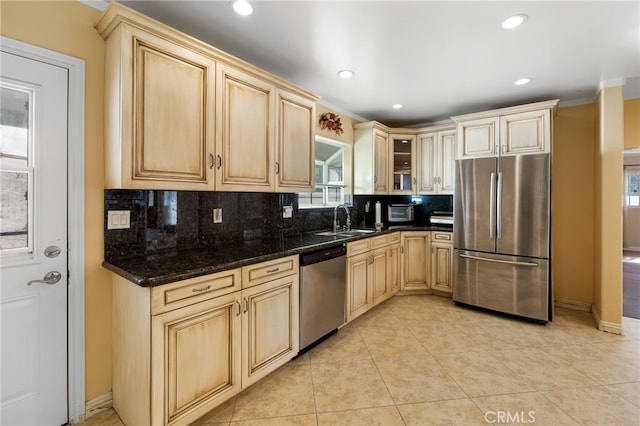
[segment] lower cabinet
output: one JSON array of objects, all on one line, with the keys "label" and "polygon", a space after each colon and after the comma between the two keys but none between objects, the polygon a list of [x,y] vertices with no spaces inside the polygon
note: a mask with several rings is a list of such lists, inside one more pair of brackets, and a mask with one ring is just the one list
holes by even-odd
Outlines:
[{"label": "lower cabinet", "polygon": [[448,293],[452,293],[452,279],[453,257],[453,253],[452,232],[433,232],[431,246],[431,283],[432,289]]},{"label": "lower cabinet", "polygon": [[401,233],[401,255],[402,259],[401,290],[430,290],[430,256],[431,250],[430,241],[431,231],[411,231]]},{"label": "lower cabinet", "polygon": [[[298,353],[298,301],[298,255],[207,276],[152,288],[140,287],[119,276],[114,277],[113,306],[113,338],[114,356],[113,407],[126,425],[184,425],[189,424],[287,362]],[[245,287],[243,277],[250,277]]]},{"label": "lower cabinet", "polygon": [[349,322],[378,304],[387,299],[400,289],[400,233],[393,233],[347,243],[347,299],[346,320]]}]

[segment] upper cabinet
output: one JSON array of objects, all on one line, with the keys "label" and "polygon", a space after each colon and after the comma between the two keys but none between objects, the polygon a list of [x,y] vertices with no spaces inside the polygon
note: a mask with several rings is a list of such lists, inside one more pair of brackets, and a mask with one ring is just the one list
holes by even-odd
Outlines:
[{"label": "upper cabinet", "polygon": [[95,26],[106,41],[105,74],[106,121],[105,126],[106,188],[134,189],[249,191],[296,191],[313,188],[314,165],[313,154],[313,138],[316,96],[256,67],[117,3],[111,2]]},{"label": "upper cabinet", "polygon": [[220,66],[218,76],[218,113],[219,133],[216,145],[216,190],[238,191],[247,190],[261,192],[274,190],[274,172],[274,128],[269,124],[274,121],[273,100],[273,86],[261,80],[228,66]]},{"label": "upper cabinet", "polygon": [[453,194],[454,182],[455,157],[456,141],[456,131],[454,127],[449,126],[426,129],[427,133],[420,133],[417,138],[417,156],[418,160],[417,177],[417,192],[421,194]]},{"label": "upper cabinet", "polygon": [[105,130],[106,156],[106,187],[111,188],[154,189],[213,189],[214,178],[211,163],[214,150],[215,61],[205,56],[151,33],[123,22],[116,27],[107,39],[105,83],[105,95],[107,100]]},{"label": "upper cabinet", "polygon": [[354,194],[387,194],[389,191],[389,166],[388,162],[389,142],[389,136],[388,129],[379,123],[375,122],[369,122],[365,123],[354,125],[355,135],[353,153],[354,165],[353,169],[354,177]]},{"label": "upper cabinet", "polygon": [[461,116],[451,117],[457,124],[457,159],[500,156],[525,154],[548,153],[551,149],[551,135],[552,117],[558,105],[558,100],[542,102]]},{"label": "upper cabinet", "polygon": [[389,138],[390,142],[389,168],[391,171],[389,178],[389,186],[391,194],[411,194],[415,192],[417,181],[415,170],[416,168],[416,136],[408,134],[391,134]]},{"label": "upper cabinet", "polygon": [[314,185],[315,153],[314,129],[315,115],[315,102],[304,97],[279,89],[276,93],[277,106],[276,115],[276,190],[282,192],[313,190]]}]

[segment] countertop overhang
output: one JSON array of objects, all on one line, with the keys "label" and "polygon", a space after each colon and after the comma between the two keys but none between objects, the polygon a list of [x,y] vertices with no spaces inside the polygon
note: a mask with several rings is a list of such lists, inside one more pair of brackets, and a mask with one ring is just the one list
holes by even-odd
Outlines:
[{"label": "countertop overhang", "polygon": [[357,240],[400,231],[439,231],[452,232],[452,226],[392,226],[364,235],[347,237],[341,236],[317,236],[316,231],[277,239],[255,240],[222,247],[212,247],[160,253],[128,259],[102,262],[103,267],[142,287],[152,287],[249,265],[281,257],[300,254],[341,245]]}]

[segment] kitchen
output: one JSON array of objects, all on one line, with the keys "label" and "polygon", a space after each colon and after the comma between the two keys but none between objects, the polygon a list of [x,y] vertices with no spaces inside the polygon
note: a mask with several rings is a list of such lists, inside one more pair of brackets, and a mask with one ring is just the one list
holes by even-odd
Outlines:
[{"label": "kitchen", "polygon": [[[111,386],[111,316],[109,303],[104,302],[111,300],[111,278],[109,273],[100,266],[103,259],[104,187],[104,163],[102,140],[103,77],[100,71],[103,67],[104,43],[92,27],[99,16],[97,12],[85,9],[80,5],[45,5],[39,10],[30,10],[28,5],[3,5],[3,15],[16,19],[3,18],[3,34],[64,51],[78,49],[76,56],[88,57],[87,98],[95,101],[87,104],[87,147],[86,236],[87,244],[86,265],[86,299],[87,307],[86,330],[86,367],[87,401],[109,392]],[[559,252],[566,251],[565,271],[554,269],[554,273],[565,274],[555,281],[577,284],[556,289],[565,300],[589,303],[592,299],[592,284],[586,286],[581,283],[593,283],[593,275],[580,266],[586,262],[582,259],[593,259],[593,240],[582,230],[594,228],[592,217],[585,216],[580,205],[572,205],[574,190],[583,191],[587,197],[593,197],[593,189],[577,183],[594,179],[592,167],[573,167],[571,176],[563,175],[562,164],[591,164],[594,159],[594,152],[581,146],[581,141],[594,141],[593,130],[585,130],[581,122],[592,120],[594,104],[560,109],[556,120],[555,139],[569,142],[561,144],[563,151],[557,152],[558,170],[554,170],[555,176],[562,176],[568,187],[554,188],[555,205],[558,209],[556,220],[564,235],[561,241],[554,241]],[[69,16],[83,23],[86,33],[82,46],[70,48],[65,40],[57,40],[50,34],[57,34],[66,23]],[[353,137],[350,120],[342,113],[345,132],[339,139]],[[21,17],[28,13],[32,15],[33,27],[13,25],[8,21],[25,22]],[[318,133],[335,139],[336,135],[318,129]],[[333,110],[319,105],[318,114]]]}]

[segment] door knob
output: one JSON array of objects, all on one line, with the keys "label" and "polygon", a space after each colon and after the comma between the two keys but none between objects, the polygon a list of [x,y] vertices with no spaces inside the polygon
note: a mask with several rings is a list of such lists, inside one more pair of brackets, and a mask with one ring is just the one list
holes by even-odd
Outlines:
[{"label": "door knob", "polygon": [[60,272],[56,271],[51,271],[46,274],[42,280],[32,280],[27,283],[28,287],[34,283],[40,283],[52,285],[60,281],[61,277],[61,276]]}]

